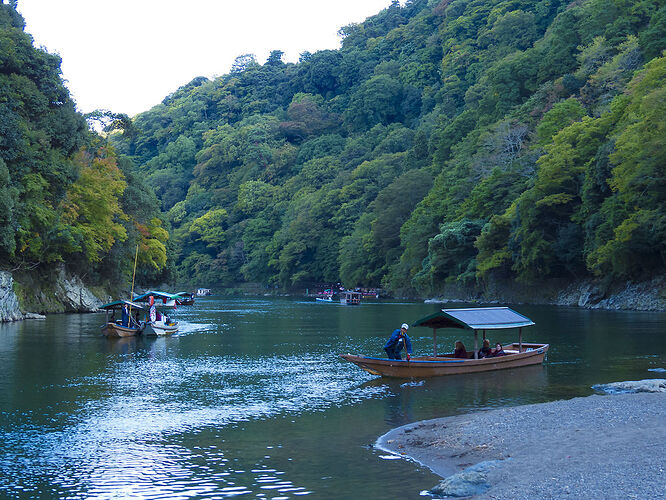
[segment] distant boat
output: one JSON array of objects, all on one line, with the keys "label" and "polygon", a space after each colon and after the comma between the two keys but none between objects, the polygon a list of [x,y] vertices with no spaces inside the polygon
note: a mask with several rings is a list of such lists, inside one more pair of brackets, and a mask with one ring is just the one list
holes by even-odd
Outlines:
[{"label": "distant boat", "polygon": [[177,332],[179,326],[177,322],[170,319],[164,310],[170,308],[175,308],[180,295],[157,291],[149,291],[137,296],[133,298],[135,302],[147,303],[149,308],[148,317],[143,332],[146,335],[170,335]]},{"label": "distant boat", "polygon": [[329,295],[330,296],[322,297],[317,297],[314,299],[318,302],[326,302],[330,303],[333,302],[333,297]]},{"label": "distant boat", "polygon": [[142,294],[133,297],[133,302],[148,303],[151,305],[151,298],[156,307],[173,308],[176,306],[176,300],[180,297],[176,294],[150,290]]},{"label": "distant boat", "polygon": [[[549,344],[535,343],[523,343],[522,338],[522,328],[536,324],[528,318],[506,307],[490,307],[486,308],[446,309],[415,322],[412,326],[433,327],[434,351],[432,356],[411,357],[409,361],[348,354],[340,355],[344,359],[355,364],[369,373],[382,376],[404,378],[464,374],[528,366],[542,363],[549,348]],[[470,357],[462,359],[454,357],[454,353],[450,352],[441,355],[437,355],[437,341],[436,332],[438,328],[456,328],[474,332],[474,352],[470,353]],[[510,329],[508,328],[519,328],[519,341],[506,345],[502,356],[477,359],[478,345],[478,332],[482,330],[484,340],[486,330]]]},{"label": "distant boat", "polygon": [[194,294],[189,292],[179,292],[175,294],[178,298],[175,299],[177,305],[189,306],[194,304]]},{"label": "distant boat", "polygon": [[204,288],[198,288],[196,292],[196,296],[200,297],[213,295],[210,289]]},{"label": "distant boat", "polygon": [[[141,305],[137,303],[125,300],[118,300],[101,306],[106,312],[106,318],[105,323],[101,328],[102,334],[107,337],[128,337],[137,335],[143,332],[145,324],[132,316],[132,312],[145,312],[146,309]],[[115,319],[116,311],[120,312],[120,319]],[[111,312],[111,318],[108,317]]]},{"label": "distant boat", "polygon": [[350,291],[344,291],[346,292],[341,292],[340,303],[347,305],[360,305],[361,301],[362,294],[360,292]]}]

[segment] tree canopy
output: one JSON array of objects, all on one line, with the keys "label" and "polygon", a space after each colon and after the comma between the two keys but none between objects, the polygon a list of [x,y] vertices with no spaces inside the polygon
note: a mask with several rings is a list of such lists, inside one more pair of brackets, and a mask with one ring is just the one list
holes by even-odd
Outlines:
[{"label": "tree canopy", "polygon": [[60,57],[34,47],[32,37],[24,31],[24,21],[15,9],[15,3],[0,3],[0,261],[5,269],[23,269],[46,268],[54,262],[62,262],[73,270],[113,283],[128,281],[135,244],[152,248],[145,264],[138,273],[154,278],[165,272],[167,261],[166,242],[168,235],[162,226],[158,200],[137,174],[134,164],[127,158],[120,157],[108,140],[88,129],[86,118],[104,121],[109,130],[122,128],[130,138],[132,122],[127,116],[100,111],[86,117],[78,113],[61,76]]},{"label": "tree canopy", "polygon": [[[229,73],[213,79],[197,77],[133,119],[104,110],[89,117],[107,126],[102,136],[89,132],[60,79],[58,57],[34,48],[15,9],[3,3],[0,12],[0,250],[10,262],[85,261],[103,274],[126,268],[131,250],[141,243],[144,276],[194,285],[229,286],[245,281],[287,286],[310,281],[342,281],[346,286],[380,285],[400,293],[436,294],[446,282],[481,283],[496,277],[534,283],[550,277],[636,279],[666,271],[664,158],[665,6],[649,0],[584,0],[572,3],[555,0],[409,0],[402,5],[398,1],[361,23],[341,27],[341,49],[303,53],[298,63],[284,62],[282,50],[273,50],[263,64],[252,54],[239,55]],[[105,186],[96,186],[92,179],[105,179]]]}]

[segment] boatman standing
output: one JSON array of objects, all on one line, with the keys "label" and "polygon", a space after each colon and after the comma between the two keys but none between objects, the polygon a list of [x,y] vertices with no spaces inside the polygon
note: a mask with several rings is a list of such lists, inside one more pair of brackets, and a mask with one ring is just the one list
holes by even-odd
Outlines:
[{"label": "boatman standing", "polygon": [[409,327],[406,323],[403,323],[400,329],[394,330],[384,347],[389,359],[394,359],[401,360],[401,351],[406,345],[407,359],[409,362],[412,351],[411,341],[406,332]]}]

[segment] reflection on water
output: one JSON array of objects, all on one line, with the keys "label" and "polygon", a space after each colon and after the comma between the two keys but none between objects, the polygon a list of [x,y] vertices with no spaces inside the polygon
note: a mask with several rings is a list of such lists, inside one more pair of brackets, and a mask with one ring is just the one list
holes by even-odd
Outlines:
[{"label": "reflection on water", "polygon": [[[591,394],[593,384],[662,376],[665,365],[662,325],[666,315],[516,307],[538,323],[526,339],[551,343],[547,364],[505,371],[416,380],[378,379],[341,360],[336,354],[355,351],[378,356],[389,333],[402,322],[411,322],[438,309],[436,305],[376,302],[354,307],[283,299],[239,300],[207,298],[175,311],[182,330],[172,337],[105,339],[98,333],[104,315],[59,315],[42,320],[0,325],[0,415],[0,496],[98,498],[133,496],[145,498],[225,497],[294,498],[382,498],[389,483],[392,497],[418,498],[420,491],[438,481],[431,472],[411,465],[407,475],[403,461],[385,460],[371,446],[376,438],[391,428],[417,420],[506,406],[532,403]],[[433,349],[429,330],[409,330],[417,354]],[[438,334],[440,348],[452,346],[460,332]],[[514,333],[501,333],[493,339],[504,343],[513,340]]]}]

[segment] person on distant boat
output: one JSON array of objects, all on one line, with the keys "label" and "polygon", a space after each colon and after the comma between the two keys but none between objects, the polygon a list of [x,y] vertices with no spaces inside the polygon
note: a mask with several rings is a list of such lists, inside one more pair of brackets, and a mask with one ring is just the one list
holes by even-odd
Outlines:
[{"label": "person on distant boat", "polygon": [[122,311],[121,326],[125,327],[129,327],[130,316],[129,313],[129,309],[127,304],[123,304]]},{"label": "person on distant boat", "polygon": [[468,355],[464,345],[461,341],[457,340],[455,343],[454,358],[460,358],[467,359]]},{"label": "person on distant boat", "polygon": [[495,357],[503,356],[507,355],[503,350],[502,344],[498,342],[493,350],[493,352],[492,356]]},{"label": "person on distant boat", "polygon": [[486,358],[487,357],[491,357],[492,353],[492,349],[490,347],[489,340],[484,338],[483,342],[482,347],[478,352],[478,359]]},{"label": "person on distant boat", "polygon": [[407,356],[407,361],[409,361],[412,353],[412,349],[411,340],[406,333],[409,327],[407,323],[402,323],[401,328],[393,331],[389,339],[386,343],[384,347],[389,359],[393,359],[402,360],[401,352],[404,347],[406,347]]}]

